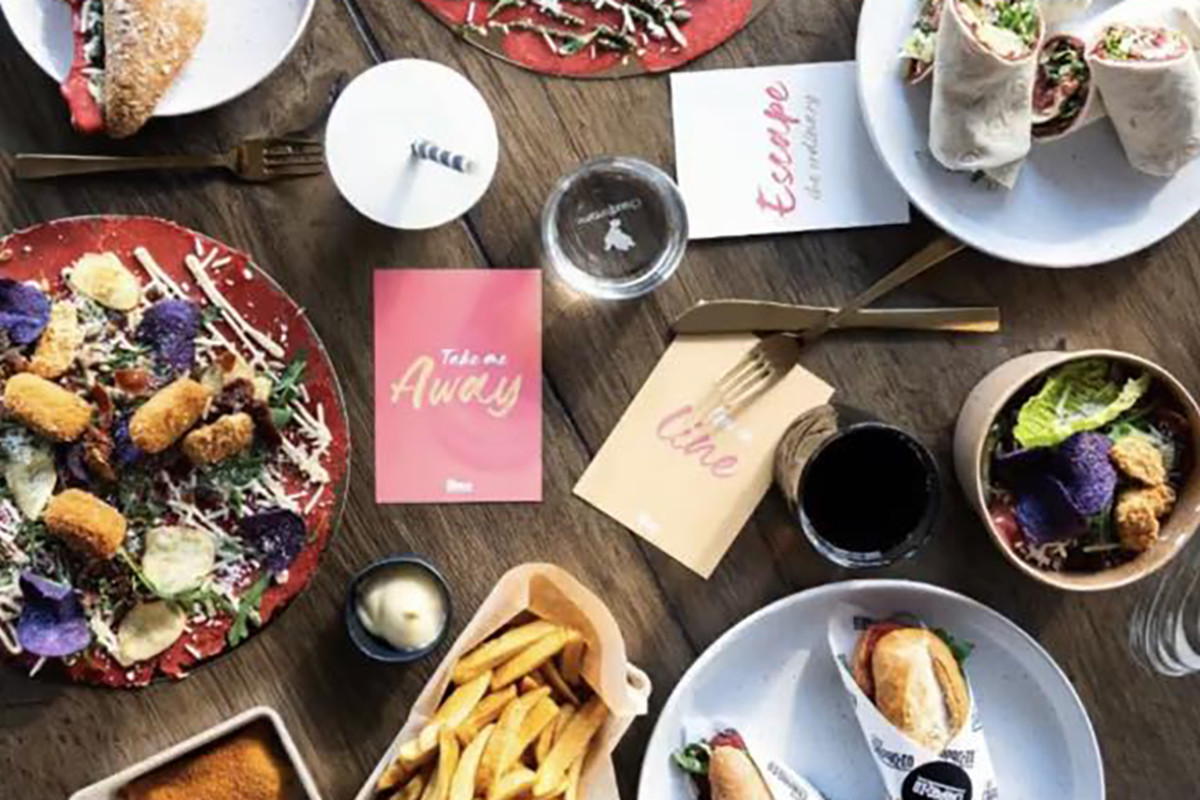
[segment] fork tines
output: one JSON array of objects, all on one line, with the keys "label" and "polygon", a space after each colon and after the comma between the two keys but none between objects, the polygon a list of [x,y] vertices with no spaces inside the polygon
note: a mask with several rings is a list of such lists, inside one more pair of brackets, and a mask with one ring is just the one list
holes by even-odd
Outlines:
[{"label": "fork tines", "polygon": [[763,339],[750,350],[718,380],[703,403],[697,406],[694,419],[698,424],[719,423],[735,414],[778,381],[799,361],[800,345],[794,337],[781,334],[776,334]]},{"label": "fork tines", "polygon": [[266,140],[263,144],[263,156],[264,164],[269,168],[292,166],[305,167],[324,166],[324,150],[322,142],[311,140],[285,137]]}]

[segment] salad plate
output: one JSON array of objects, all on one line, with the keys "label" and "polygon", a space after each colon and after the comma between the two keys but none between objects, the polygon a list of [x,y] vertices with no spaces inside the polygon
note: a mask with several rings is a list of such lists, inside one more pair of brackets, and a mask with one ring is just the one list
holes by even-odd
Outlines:
[{"label": "salad plate", "polygon": [[243,252],[169,222],[152,218],[104,216],[58,220],[0,238],[0,324],[4,332],[0,364],[5,409],[0,429],[0,658],[41,677],[114,687],[137,687],[162,678],[183,678],[195,667],[240,645],[276,617],[309,583],[341,513],[349,472],[349,436],[342,395],[332,363],[302,309]]},{"label": "salad plate", "polygon": [[673,755],[686,745],[690,732],[707,722],[733,727],[774,751],[763,756],[783,763],[813,784],[827,800],[885,796],[884,788],[832,656],[826,634],[829,618],[845,603],[891,609],[916,615],[931,625],[948,629],[975,646],[964,664],[980,711],[1002,797],[1069,797],[1075,800],[1102,800],[1105,795],[1103,765],[1091,721],[1069,681],[1047,653],[1015,624],[978,602],[937,586],[898,580],[846,581],[810,589],[777,601],[740,622],[707,649],[680,680],[663,709],[644,756],[638,794],[639,800],[693,800],[691,779],[673,763]]},{"label": "salad plate", "polygon": [[[917,16],[922,0],[865,0],[859,22],[857,52],[860,102],[867,130],[886,168],[923,213],[946,231],[977,249],[1011,262],[1044,267],[1080,267],[1116,260],[1141,250],[1168,236],[1200,211],[1200,162],[1192,163],[1170,179],[1146,175],[1132,168],[1110,123],[1105,119],[1065,138],[1034,146],[1011,191],[965,172],[951,172],[942,167],[929,151],[930,81],[910,86],[899,54]],[[1118,5],[1118,0],[1096,0],[1088,11],[1048,29],[1075,31]]]},{"label": "salad plate", "polygon": [[[267,79],[288,56],[303,36],[317,0],[272,0],[268,2],[246,2],[242,0],[207,0],[208,18],[204,34],[194,54],[156,109],[155,116],[176,116],[207,110],[235,99]],[[16,38],[41,69],[56,82],[61,82],[70,70],[73,54],[70,5],[62,0],[0,0],[0,6]]]}]

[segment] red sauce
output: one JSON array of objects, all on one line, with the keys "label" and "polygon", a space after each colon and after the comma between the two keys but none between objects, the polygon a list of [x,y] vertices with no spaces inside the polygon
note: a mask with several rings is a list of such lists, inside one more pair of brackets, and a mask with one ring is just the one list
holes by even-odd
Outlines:
[{"label": "red sauce", "polygon": [[70,71],[60,87],[60,91],[70,110],[72,126],[81,133],[92,135],[103,132],[105,128],[104,118],[100,107],[88,88],[88,78],[84,72],[88,62],[85,52],[85,35],[81,28],[82,9],[84,0],[70,0],[72,9],[73,49],[73,59]]}]

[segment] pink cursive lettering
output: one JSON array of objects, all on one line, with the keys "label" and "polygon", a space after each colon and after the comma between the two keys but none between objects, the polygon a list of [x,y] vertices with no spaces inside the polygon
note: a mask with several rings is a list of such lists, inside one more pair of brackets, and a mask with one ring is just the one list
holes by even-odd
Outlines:
[{"label": "pink cursive lettering", "polygon": [[765,92],[769,100],[763,114],[770,122],[766,132],[771,149],[768,159],[771,166],[769,177],[774,186],[766,189],[759,185],[756,201],[760,209],[778,214],[782,218],[794,212],[797,206],[796,196],[791,187],[795,182],[792,136],[793,127],[800,124],[801,120],[791,114],[786,105],[791,93],[783,82],[777,81],[766,87]]},{"label": "pink cursive lettering", "polygon": [[702,432],[700,424],[690,421],[694,408],[688,404],[664,417],[659,423],[656,429],[657,437],[673,449],[679,451],[686,457],[693,457],[699,465],[707,469],[715,478],[731,478],[735,473],[739,462],[736,455],[718,455],[718,444],[711,435]]}]

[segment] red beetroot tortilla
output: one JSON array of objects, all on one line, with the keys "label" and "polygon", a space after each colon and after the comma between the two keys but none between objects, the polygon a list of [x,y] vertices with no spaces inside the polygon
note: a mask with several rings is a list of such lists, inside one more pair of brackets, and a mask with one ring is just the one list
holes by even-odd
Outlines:
[{"label": "red beetroot tortilla", "polygon": [[[191,296],[208,305],[182,260],[200,241],[206,250],[216,247],[233,262],[221,269],[218,287],[229,302],[248,322],[272,336],[286,348],[285,362],[303,351],[307,353],[306,386],[314,403],[323,403],[333,441],[323,463],[331,478],[319,503],[305,518],[308,542],[289,568],[285,584],[272,583],[263,595],[260,608],[262,626],[250,628],[251,637],[273,620],[309,583],[342,509],[349,476],[349,434],[341,389],[325,348],[301,308],[246,255],[208,237],[167,221],[145,217],[98,216],[65,219],[42,224],[0,239],[0,276],[21,281],[45,277],[53,286],[59,283],[61,270],[86,252],[114,251],[145,282],[146,278],[131,253],[138,245],[147,248],[163,270],[179,284],[186,283]],[[65,677],[72,682],[119,688],[141,687],[158,677],[184,678],[197,665],[230,649],[225,638],[233,620],[227,614],[191,629],[156,659],[126,669],[97,647],[65,669]],[[299,482],[288,482],[288,492],[298,491]],[[17,660],[30,667],[33,659],[23,655]],[[51,674],[49,664],[39,675]],[[280,331],[287,324],[286,341]],[[200,654],[200,659],[188,651],[189,647]]]},{"label": "red beetroot tortilla", "polygon": [[[665,47],[653,42],[642,56],[601,50],[593,58],[588,48],[572,56],[560,56],[550,51],[540,35],[529,31],[514,31],[506,36],[494,29],[485,37],[465,27],[470,1],[466,0],[416,0],[470,43],[500,58],[535,72],[554,76],[580,78],[617,78],[672,70],[716,48],[741,30],[770,4],[771,0],[696,0],[687,7],[695,16],[680,27],[688,42],[688,47],[680,49],[672,43]],[[496,15],[494,22],[529,20],[559,28],[566,27],[541,14],[531,4],[523,8],[509,8]],[[596,11],[591,5],[579,3],[567,5],[567,10],[591,23],[602,21],[619,28],[621,16],[610,10]],[[477,25],[485,20],[490,3],[476,0],[473,20]]]}]

